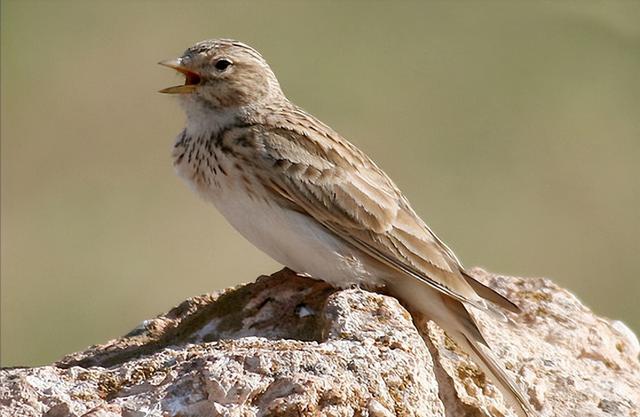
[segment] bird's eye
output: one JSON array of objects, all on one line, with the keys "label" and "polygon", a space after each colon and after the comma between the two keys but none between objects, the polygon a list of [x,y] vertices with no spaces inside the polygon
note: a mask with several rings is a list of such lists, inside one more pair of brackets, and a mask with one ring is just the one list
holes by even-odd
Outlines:
[{"label": "bird's eye", "polygon": [[232,66],[232,62],[228,60],[223,58],[224,59],[220,59],[214,64],[215,68],[219,71],[223,71],[227,69],[231,64]]}]

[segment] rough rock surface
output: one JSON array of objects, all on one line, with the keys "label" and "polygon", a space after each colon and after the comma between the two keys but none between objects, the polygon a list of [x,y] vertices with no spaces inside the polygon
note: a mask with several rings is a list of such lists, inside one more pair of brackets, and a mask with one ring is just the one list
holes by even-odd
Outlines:
[{"label": "rough rock surface", "polygon": [[[432,321],[417,317],[417,328],[404,308],[393,298],[357,289],[338,291],[321,282],[305,278],[284,270],[250,284],[217,293],[189,299],[165,315],[146,321],[122,338],[68,356],[50,366],[0,370],[0,416],[94,417],[215,416],[514,416],[504,405],[500,394]],[[494,351],[542,416],[638,416],[640,408],[640,381],[639,346],[635,335],[622,324],[597,317],[568,292],[545,279],[526,279],[493,275],[478,269],[472,272],[479,279],[504,294],[522,307],[522,315],[507,314],[505,319],[479,312],[475,315]]]}]

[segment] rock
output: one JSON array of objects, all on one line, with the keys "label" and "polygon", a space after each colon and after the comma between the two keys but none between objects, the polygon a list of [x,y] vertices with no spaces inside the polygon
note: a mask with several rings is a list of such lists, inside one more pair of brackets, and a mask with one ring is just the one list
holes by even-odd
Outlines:
[{"label": "rock", "polygon": [[[203,296],[191,298],[164,315],[146,321],[124,337],[66,357],[49,366],[34,368],[13,368],[0,371],[0,416],[92,417],[285,416],[513,416],[513,412],[505,407],[500,394],[477,368],[433,322],[416,317],[418,331],[407,311],[392,297],[357,289],[337,290],[320,281],[300,277],[285,269],[269,277],[263,276],[254,283]],[[597,317],[572,295],[545,279],[526,279],[493,275],[476,268],[472,274],[521,306],[524,313],[501,319],[497,315],[473,312],[498,357],[542,416],[637,416],[640,408],[640,369],[637,338],[625,325]]]}]

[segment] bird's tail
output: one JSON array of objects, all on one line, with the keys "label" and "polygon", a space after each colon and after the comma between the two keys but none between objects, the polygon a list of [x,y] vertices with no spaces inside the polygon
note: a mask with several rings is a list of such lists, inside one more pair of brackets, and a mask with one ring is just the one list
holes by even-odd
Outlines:
[{"label": "bird's tail", "polygon": [[461,303],[414,281],[408,281],[400,280],[389,286],[391,292],[402,300],[412,312],[418,312],[435,321],[480,368],[491,381],[502,393],[508,405],[512,407],[520,417],[537,417],[537,413],[533,409],[522,392],[491,353],[489,346],[466,307]]},{"label": "bird's tail", "polygon": [[507,374],[502,367],[497,361],[487,346],[481,341],[473,339],[461,332],[456,333],[448,332],[449,336],[465,351],[489,378],[501,391],[506,402],[522,417],[534,417],[538,415],[533,409],[519,388]]}]

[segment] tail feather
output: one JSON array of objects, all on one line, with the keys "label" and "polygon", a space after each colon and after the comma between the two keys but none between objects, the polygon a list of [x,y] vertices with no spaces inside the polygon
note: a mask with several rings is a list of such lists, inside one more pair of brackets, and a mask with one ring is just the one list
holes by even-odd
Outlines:
[{"label": "tail feather", "polygon": [[456,300],[442,297],[442,301],[450,317],[442,323],[438,323],[447,333],[472,359],[500,390],[508,404],[522,417],[533,417],[537,416],[525,396],[499,363],[491,352],[489,344],[484,338],[466,306]]},{"label": "tail feather", "polygon": [[487,346],[466,336],[462,332],[452,336],[456,342],[465,352],[469,354],[474,361],[490,379],[501,391],[507,403],[522,417],[533,417],[538,416],[536,412],[531,406],[519,388],[507,374],[494,357]]},{"label": "tail feather", "polygon": [[406,304],[410,311],[422,314],[436,322],[474,361],[501,392],[506,401],[517,413],[521,417],[537,417],[537,413],[533,409],[522,392],[505,371],[490,351],[489,345],[482,335],[472,316],[461,302],[443,295],[416,281],[400,279],[389,284],[389,290]]},{"label": "tail feather", "polygon": [[520,313],[521,311],[519,307],[514,303],[501,294],[483,284],[470,275],[466,271],[462,270],[460,271],[467,282],[479,296],[505,309],[514,313]]}]

